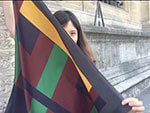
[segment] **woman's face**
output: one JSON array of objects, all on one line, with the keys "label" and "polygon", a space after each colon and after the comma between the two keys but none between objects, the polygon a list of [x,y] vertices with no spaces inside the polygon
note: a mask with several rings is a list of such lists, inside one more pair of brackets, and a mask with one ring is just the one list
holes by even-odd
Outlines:
[{"label": "woman's face", "polygon": [[78,34],[77,29],[76,29],[71,21],[70,21],[64,26],[63,27],[65,30],[73,40],[76,44],[78,39]]}]

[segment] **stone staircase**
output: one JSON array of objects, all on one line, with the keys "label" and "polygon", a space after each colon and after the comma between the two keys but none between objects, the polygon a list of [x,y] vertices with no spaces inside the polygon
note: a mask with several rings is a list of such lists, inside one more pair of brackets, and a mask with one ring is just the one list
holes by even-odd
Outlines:
[{"label": "stone staircase", "polygon": [[128,62],[123,63],[117,66],[106,68],[108,69],[100,69],[100,71],[108,80],[121,94],[125,97],[133,96],[134,97],[138,96],[138,95],[150,86],[150,57],[145,57],[147,58],[143,58],[136,60],[135,60]]}]

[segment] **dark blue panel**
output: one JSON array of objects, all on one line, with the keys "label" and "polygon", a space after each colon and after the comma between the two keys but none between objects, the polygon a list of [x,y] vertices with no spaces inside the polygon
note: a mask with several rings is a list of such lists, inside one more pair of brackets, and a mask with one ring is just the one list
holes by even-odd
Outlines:
[{"label": "dark blue panel", "polygon": [[27,113],[27,111],[25,102],[24,91],[16,86],[17,85],[14,85],[11,95],[11,96],[8,103],[5,113]]},{"label": "dark blue panel", "polygon": [[77,82],[76,87],[76,88],[85,95],[89,97],[90,100],[91,98],[82,80],[80,76]]},{"label": "dark blue panel", "polygon": [[96,108],[98,111],[99,113],[105,105],[106,103],[100,96],[98,97],[97,98],[94,104]]},{"label": "dark blue panel", "polygon": [[30,54],[31,54],[35,44],[37,40],[40,33],[40,31],[31,23],[21,14],[19,12],[19,17],[18,24],[16,24],[17,38],[21,43],[26,51]]}]

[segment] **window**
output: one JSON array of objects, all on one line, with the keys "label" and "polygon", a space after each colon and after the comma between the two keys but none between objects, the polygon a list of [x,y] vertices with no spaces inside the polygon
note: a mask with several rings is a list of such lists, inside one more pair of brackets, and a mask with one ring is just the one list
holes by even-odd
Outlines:
[{"label": "window", "polygon": [[99,0],[101,1],[108,4],[118,7],[122,6],[123,4],[123,2],[119,0]]}]

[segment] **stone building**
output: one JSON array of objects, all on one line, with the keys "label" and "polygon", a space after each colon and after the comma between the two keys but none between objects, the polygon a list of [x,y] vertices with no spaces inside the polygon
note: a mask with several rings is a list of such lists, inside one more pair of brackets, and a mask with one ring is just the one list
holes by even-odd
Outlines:
[{"label": "stone building", "polygon": [[[54,12],[60,9],[66,9],[72,11],[78,18],[87,36],[89,42],[96,56],[97,60],[97,67],[111,83],[124,97],[133,96],[137,96],[143,91],[150,86],[150,36],[149,32],[150,26],[150,1],[127,1],[121,0],[123,1],[114,0],[114,3],[110,3],[109,0],[101,0],[100,4],[103,16],[105,27],[99,26],[98,25],[94,26],[95,13],[96,9],[96,5],[97,1],[92,0],[90,1],[44,1],[51,11]],[[2,4],[0,1],[0,113],[4,113],[6,106],[11,90],[13,84],[14,68],[14,41],[11,36],[7,29],[5,24]]]}]

